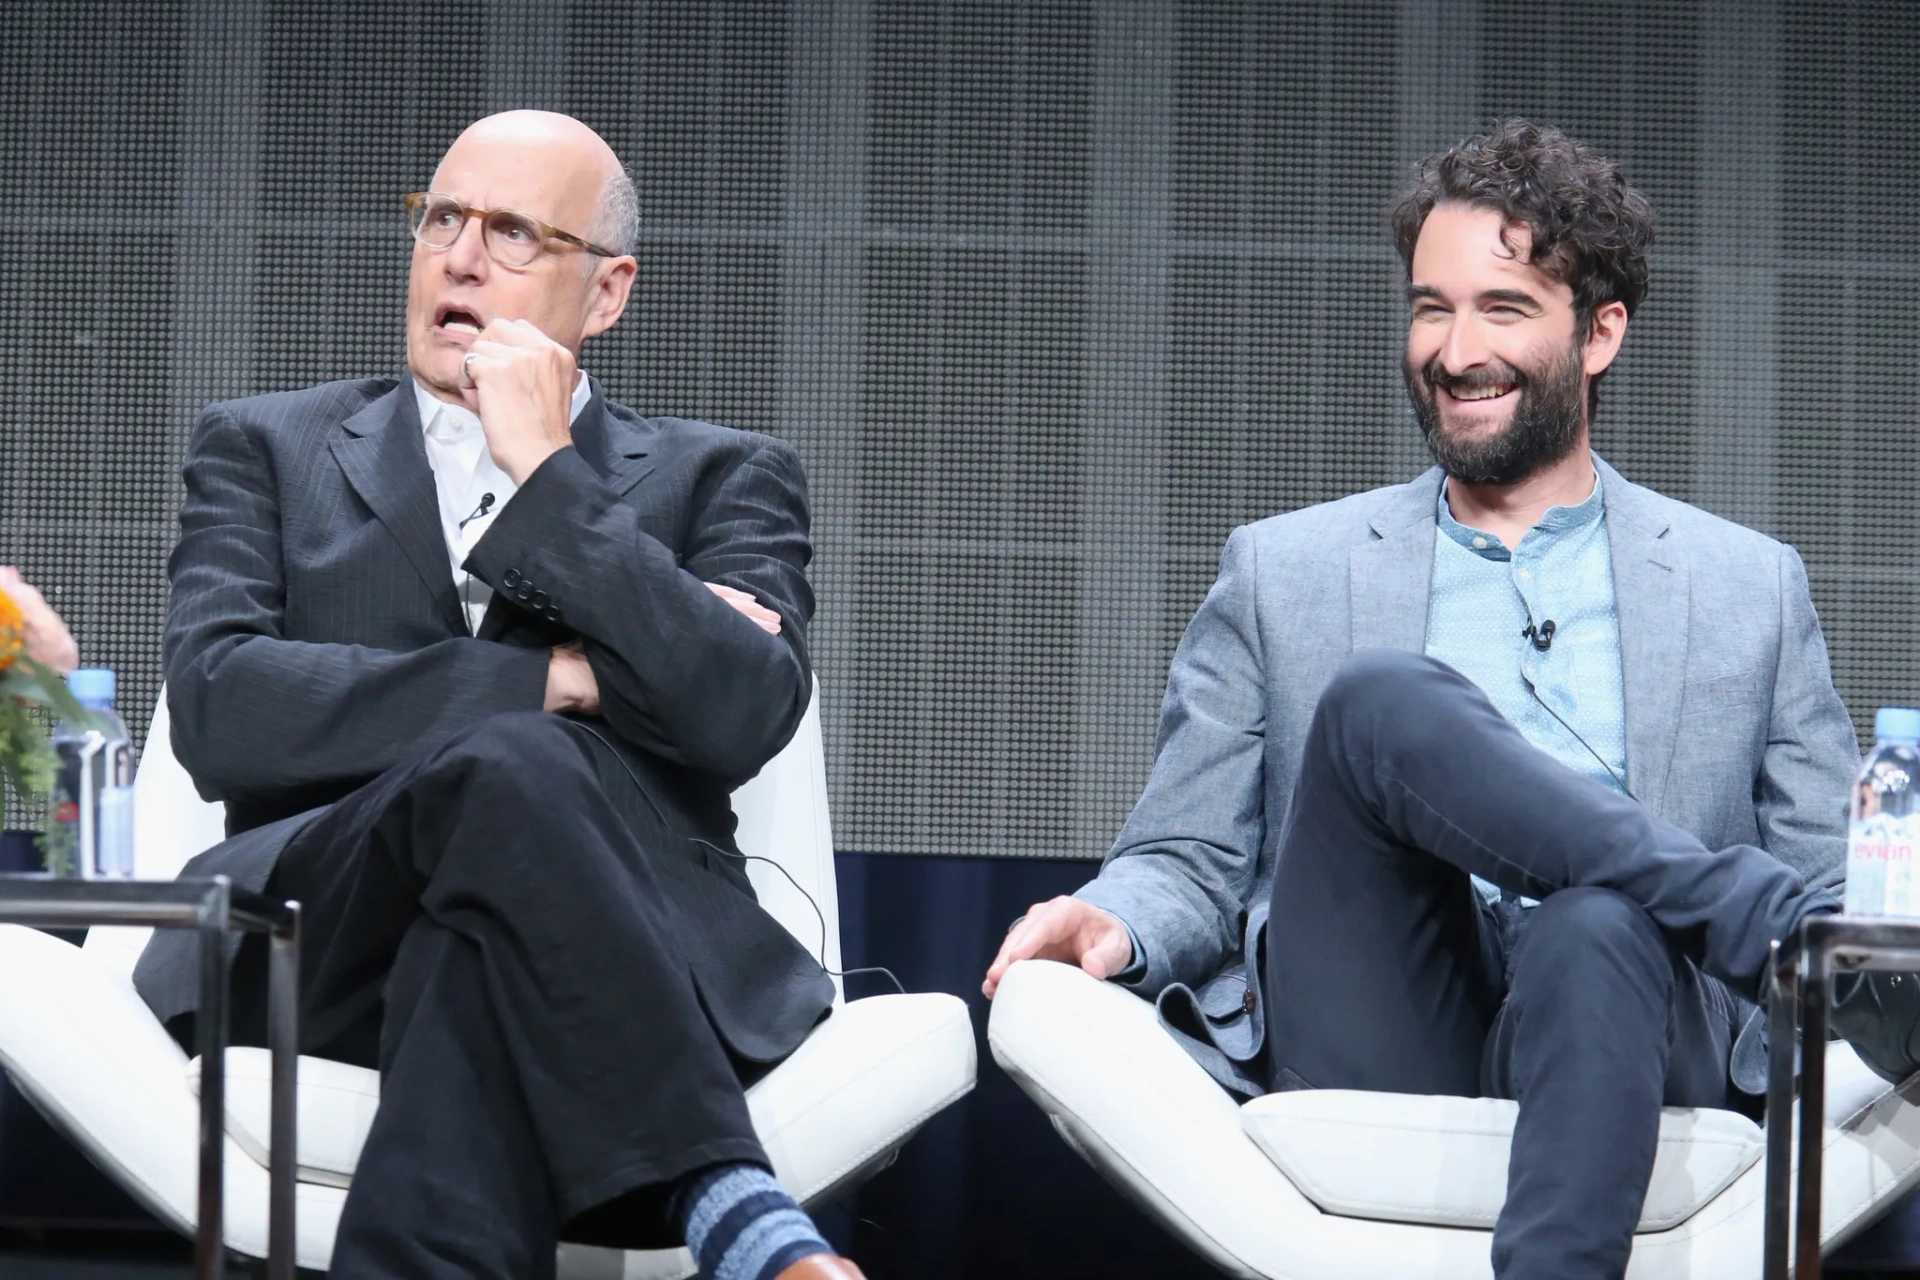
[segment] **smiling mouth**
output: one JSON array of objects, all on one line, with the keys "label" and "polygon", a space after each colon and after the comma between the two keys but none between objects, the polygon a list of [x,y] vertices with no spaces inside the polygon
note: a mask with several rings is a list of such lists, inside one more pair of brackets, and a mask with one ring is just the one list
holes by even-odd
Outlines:
[{"label": "smiling mouth", "polygon": [[1480,387],[1439,387],[1450,400],[1465,404],[1481,404],[1500,399],[1516,390],[1516,383],[1498,383]]}]

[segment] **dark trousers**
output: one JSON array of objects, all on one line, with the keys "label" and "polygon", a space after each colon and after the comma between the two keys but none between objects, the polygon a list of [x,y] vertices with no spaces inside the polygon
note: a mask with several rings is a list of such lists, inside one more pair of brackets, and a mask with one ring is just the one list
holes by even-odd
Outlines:
[{"label": "dark trousers", "polygon": [[[1566,767],[1526,741],[1471,682],[1441,662],[1390,650],[1357,653],[1328,686],[1315,714],[1278,857],[1267,940],[1265,985],[1274,1085],[1512,1098],[1519,1102],[1505,1207],[1494,1232],[1493,1265],[1498,1276],[1593,1280],[1623,1274],[1653,1164],[1660,1106],[1726,1106],[1735,991],[1754,998],[1771,943],[1826,900],[1805,890],[1797,873],[1752,846],[1713,851],[1632,800]],[[1541,905],[1486,904],[1469,880],[1470,873]]]},{"label": "dark trousers", "polygon": [[[269,888],[303,903],[302,1052],[380,1068],[383,1098],[353,1178],[335,1247],[332,1274],[341,1277],[550,1277],[559,1237],[635,1247],[679,1243],[663,1209],[673,1184],[687,1173],[721,1161],[767,1162],[747,1114],[737,1067],[704,1011],[677,937],[690,928],[675,881],[707,877],[709,893],[737,894],[646,796],[610,797],[597,742],[556,716],[505,715],[387,772],[299,833],[281,856]],[[260,981],[258,958],[243,951],[235,985]]]}]

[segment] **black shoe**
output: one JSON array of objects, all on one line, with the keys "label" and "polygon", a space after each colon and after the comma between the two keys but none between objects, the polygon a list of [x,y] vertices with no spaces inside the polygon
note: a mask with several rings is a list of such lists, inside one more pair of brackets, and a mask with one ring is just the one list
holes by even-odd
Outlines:
[{"label": "black shoe", "polygon": [[1835,975],[1831,1027],[1855,1049],[1862,1061],[1880,1077],[1898,1086],[1920,1071],[1920,974],[1877,972]]}]

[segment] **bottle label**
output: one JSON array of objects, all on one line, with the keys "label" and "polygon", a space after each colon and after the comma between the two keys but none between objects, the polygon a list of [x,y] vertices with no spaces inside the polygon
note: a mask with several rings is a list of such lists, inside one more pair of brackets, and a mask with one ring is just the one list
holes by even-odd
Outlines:
[{"label": "bottle label", "polygon": [[1915,883],[1920,870],[1916,865],[1916,849],[1920,847],[1920,815],[1893,816],[1882,813],[1851,822],[1844,911],[1851,915],[1920,917],[1920,884]]},{"label": "bottle label", "polygon": [[99,834],[97,845],[96,865],[91,869],[90,875],[103,878],[130,878],[133,874],[133,788],[125,785],[107,785],[101,790],[99,812]]}]

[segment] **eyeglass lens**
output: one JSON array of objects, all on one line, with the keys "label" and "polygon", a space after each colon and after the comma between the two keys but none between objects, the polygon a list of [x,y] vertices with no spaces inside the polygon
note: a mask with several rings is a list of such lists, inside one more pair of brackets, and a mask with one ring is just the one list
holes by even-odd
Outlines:
[{"label": "eyeglass lens", "polygon": [[[489,254],[504,265],[523,266],[532,262],[541,252],[544,236],[530,218],[513,212],[496,210],[486,214],[482,220],[483,239]],[[466,207],[447,197],[431,196],[415,205],[412,214],[414,235],[422,242],[434,248],[448,248],[458,239],[470,214]]]}]

